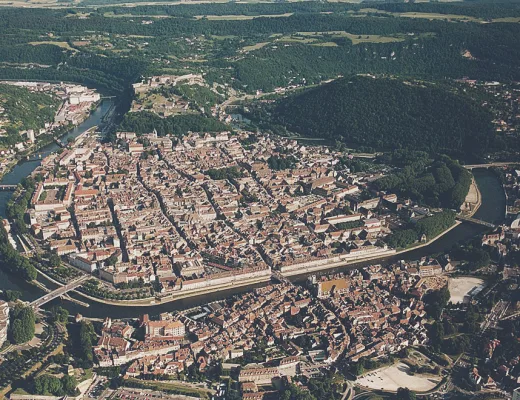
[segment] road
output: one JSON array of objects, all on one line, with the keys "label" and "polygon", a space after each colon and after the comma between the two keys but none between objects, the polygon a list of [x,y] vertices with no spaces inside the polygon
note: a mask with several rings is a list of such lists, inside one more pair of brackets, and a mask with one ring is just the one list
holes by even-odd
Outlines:
[{"label": "road", "polygon": [[61,296],[70,291],[78,287],[84,282],[89,279],[90,279],[90,275],[84,275],[79,278],[65,285],[60,287],[53,291],[36,300],[31,303],[31,307],[34,309],[38,309],[44,304],[56,298]]},{"label": "road", "polygon": [[483,334],[487,329],[491,328],[495,328],[503,315],[504,315],[508,308],[510,303],[506,301],[501,300],[492,307],[491,312],[487,315],[485,319],[481,324],[480,329]]}]

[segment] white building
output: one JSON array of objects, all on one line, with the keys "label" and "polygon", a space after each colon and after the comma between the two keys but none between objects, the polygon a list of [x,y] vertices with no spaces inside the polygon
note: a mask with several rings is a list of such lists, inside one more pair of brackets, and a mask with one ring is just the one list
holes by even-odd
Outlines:
[{"label": "white building", "polygon": [[7,335],[9,323],[9,307],[7,302],[3,301],[0,300],[0,347],[4,344],[7,339]]},{"label": "white building", "polygon": [[73,253],[68,256],[70,264],[90,273],[94,272],[97,268],[97,263],[94,261],[90,260],[75,253]]}]

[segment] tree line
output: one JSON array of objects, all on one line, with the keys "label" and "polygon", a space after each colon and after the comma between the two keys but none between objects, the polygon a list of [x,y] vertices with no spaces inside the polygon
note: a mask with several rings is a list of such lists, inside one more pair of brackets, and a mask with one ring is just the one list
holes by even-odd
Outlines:
[{"label": "tree line", "polygon": [[189,131],[198,132],[221,132],[229,129],[228,126],[214,118],[204,116],[197,114],[186,114],[166,117],[162,118],[153,112],[145,111],[126,114],[119,128],[122,131],[130,131],[139,134],[151,133],[155,129],[160,137],[168,134],[172,134],[178,136],[186,135]]},{"label": "tree line", "polygon": [[430,217],[426,217],[420,220],[415,224],[411,224],[405,229],[397,231],[387,236],[385,239],[389,246],[396,248],[407,248],[421,239],[424,234],[428,240],[432,239],[455,224],[455,212],[448,210],[438,213],[437,213]]},{"label": "tree line", "polygon": [[[374,186],[377,190],[393,192],[402,197],[409,197],[424,205],[459,210],[467,195],[472,181],[471,173],[456,161],[446,156],[439,156],[435,159],[430,158],[426,152],[410,151],[409,153],[417,155],[415,159],[406,165],[399,162],[399,170],[375,181]],[[407,151],[398,152],[389,157],[385,154],[382,158],[392,163],[394,157]]]}]

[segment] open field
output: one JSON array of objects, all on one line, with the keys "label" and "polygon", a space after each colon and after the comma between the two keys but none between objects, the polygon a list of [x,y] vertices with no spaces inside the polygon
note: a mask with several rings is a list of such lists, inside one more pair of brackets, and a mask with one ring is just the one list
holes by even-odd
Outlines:
[{"label": "open field", "polygon": [[319,43],[316,43],[312,44],[313,46],[324,47],[338,47],[338,44],[334,42],[323,42]]},{"label": "open field", "polygon": [[350,39],[354,45],[362,43],[385,43],[400,42],[404,41],[404,37],[395,37],[376,35],[354,35],[346,32],[344,36]]},{"label": "open field", "polygon": [[250,20],[263,17],[265,18],[290,17],[294,13],[285,13],[283,14],[277,14],[255,15],[199,15],[194,17],[197,19],[202,19],[204,18],[208,20]]},{"label": "open field", "polygon": [[520,23],[520,17],[505,17],[503,18],[497,18],[492,20],[492,22],[499,23]]},{"label": "open field", "polygon": [[77,51],[77,50],[71,47],[68,42],[49,41],[40,41],[38,42],[29,42],[30,45],[38,46],[39,45],[46,45],[46,44],[50,45],[54,45],[68,50]]},{"label": "open field", "polygon": [[0,6],[23,7],[32,7],[36,8],[41,7],[45,7],[54,6],[58,4],[56,0],[31,0],[27,1],[19,0],[10,1],[6,0],[0,0]]},{"label": "open field", "polygon": [[440,377],[427,375],[422,375],[418,374],[412,375],[408,374],[409,368],[405,363],[398,363],[391,366],[384,367],[371,372],[356,380],[356,384],[373,389],[380,389],[388,391],[397,391],[398,388],[403,387],[407,387],[411,390],[420,392],[424,392],[432,389],[441,381]]},{"label": "open field", "polygon": [[450,278],[449,283],[449,290],[451,295],[450,300],[453,304],[463,302],[464,296],[471,292],[477,288],[482,288],[485,286],[485,282],[481,279],[472,277],[460,277],[456,278]]},{"label": "open field", "polygon": [[300,37],[293,35],[288,35],[277,38],[276,41],[287,42],[292,42],[306,44],[312,43],[316,41],[318,39],[312,38],[308,38]]},{"label": "open field", "polygon": [[233,39],[237,37],[233,35],[211,35],[211,39],[218,40],[220,40]]},{"label": "open field", "polygon": [[421,18],[434,20],[437,19],[445,20],[443,19],[454,20],[460,20],[476,22],[483,22],[479,19],[474,17],[462,15],[452,14],[425,13],[408,12],[406,13],[391,13],[400,17],[415,18]]},{"label": "open field", "polygon": [[339,38],[343,37],[347,38],[351,40],[353,44],[366,43],[382,43],[399,42],[404,41],[404,34],[397,36],[367,35],[357,35],[353,34],[343,31],[330,31],[326,32],[298,32],[298,35],[313,37],[325,37],[329,36],[333,38]]},{"label": "open field", "polygon": [[252,45],[243,47],[242,50],[242,51],[247,52],[257,50],[269,44],[271,42],[262,42]]},{"label": "open field", "polygon": [[[109,18],[132,18],[137,16],[132,14],[131,13],[125,14],[116,14],[113,12],[105,12],[102,16]],[[157,19],[166,18],[170,17],[167,15],[139,15],[139,17],[153,18]]]}]

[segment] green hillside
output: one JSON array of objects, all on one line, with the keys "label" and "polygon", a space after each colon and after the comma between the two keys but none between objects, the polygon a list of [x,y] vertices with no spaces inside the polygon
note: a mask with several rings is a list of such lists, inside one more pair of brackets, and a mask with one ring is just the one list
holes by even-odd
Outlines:
[{"label": "green hillside", "polygon": [[366,77],[354,77],[341,79],[280,100],[273,109],[273,122],[284,125],[290,130],[297,132],[304,136],[321,137],[344,140],[349,145],[368,146],[380,149],[406,148],[447,152],[460,151],[466,153],[480,153],[485,150],[493,135],[490,123],[492,117],[477,104],[469,99],[428,84],[419,85],[392,79],[374,79]]},{"label": "green hillside", "polygon": [[19,141],[18,131],[22,130],[43,128],[46,122],[52,122],[55,114],[60,104],[60,100],[47,94],[41,93],[33,93],[26,89],[6,84],[0,84],[0,106],[3,110],[0,109],[0,128],[6,131],[0,141],[7,145]]}]

